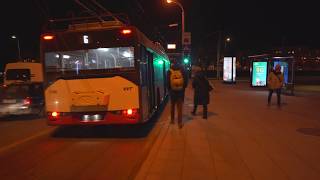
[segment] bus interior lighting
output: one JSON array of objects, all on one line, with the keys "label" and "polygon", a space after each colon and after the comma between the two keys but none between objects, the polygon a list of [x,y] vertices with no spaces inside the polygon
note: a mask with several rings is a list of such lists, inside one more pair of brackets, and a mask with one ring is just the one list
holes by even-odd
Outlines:
[{"label": "bus interior lighting", "polygon": [[125,51],[124,53],[123,51],[123,56],[127,58],[133,57],[133,54],[130,52]]},{"label": "bus interior lighting", "polygon": [[109,48],[98,48],[98,50],[106,52],[109,51]]},{"label": "bus interior lighting", "polygon": [[68,55],[63,55],[64,60],[65,59],[69,59],[71,57]]}]

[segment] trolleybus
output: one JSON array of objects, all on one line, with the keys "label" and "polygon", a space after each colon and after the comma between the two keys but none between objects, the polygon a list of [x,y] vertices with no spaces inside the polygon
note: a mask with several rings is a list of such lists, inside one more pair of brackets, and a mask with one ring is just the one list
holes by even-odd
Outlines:
[{"label": "trolleybus", "polygon": [[79,23],[69,25],[67,29],[61,30],[48,30],[42,33],[40,39],[40,58],[43,65],[45,94],[45,106],[47,114],[47,121],[49,125],[80,125],[91,124],[95,125],[110,124],[133,124],[146,122],[159,109],[159,105],[164,102],[168,93],[166,89],[166,78],[170,65],[169,59],[161,45],[150,40],[134,26],[127,26],[117,21]]}]

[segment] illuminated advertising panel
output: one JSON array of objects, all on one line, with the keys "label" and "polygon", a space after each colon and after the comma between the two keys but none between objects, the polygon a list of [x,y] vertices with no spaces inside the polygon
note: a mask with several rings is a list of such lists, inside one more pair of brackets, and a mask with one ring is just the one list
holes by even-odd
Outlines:
[{"label": "illuminated advertising panel", "polygon": [[252,69],[252,86],[266,86],[267,80],[267,62],[253,62]]},{"label": "illuminated advertising panel", "polygon": [[287,84],[288,82],[288,71],[289,71],[288,67],[288,63],[283,61],[274,61],[274,69],[276,65],[279,64],[281,68],[281,72],[283,73],[284,77],[284,83]]},{"label": "illuminated advertising panel", "polygon": [[230,81],[232,80],[231,76],[232,78],[232,57],[224,57],[223,66],[223,80],[226,81]]},{"label": "illuminated advertising panel", "polygon": [[233,64],[232,62],[233,66],[233,81],[235,81],[236,73],[236,57],[233,57]]},{"label": "illuminated advertising panel", "polygon": [[234,57],[226,57],[224,58],[223,67],[223,81],[227,82],[231,82],[235,81],[236,71],[236,58]]}]

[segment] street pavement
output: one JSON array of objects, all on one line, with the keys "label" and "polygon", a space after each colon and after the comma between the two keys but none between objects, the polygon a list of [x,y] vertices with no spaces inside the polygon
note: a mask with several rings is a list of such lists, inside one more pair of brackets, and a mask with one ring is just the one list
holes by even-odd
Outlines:
[{"label": "street pavement", "polygon": [[165,126],[161,131],[151,150],[135,178],[136,180],[173,179],[190,179],[237,180],[320,180],[320,116],[319,112],[320,102],[320,93],[304,94],[297,96],[282,95],[282,105],[279,109],[276,104],[276,95],[273,96],[271,106],[267,106],[267,98],[268,92],[263,88],[251,88],[247,82],[241,82],[234,84],[224,84],[216,80],[212,82],[215,88],[211,94],[208,120],[202,119],[202,107],[199,107],[196,117],[191,115],[193,95],[190,87],[187,88],[184,109],[184,127],[180,130],[177,124],[171,125],[167,115]]},{"label": "street pavement", "polygon": [[167,117],[169,113],[167,105],[161,113],[157,115],[145,124],[131,125],[89,126],[59,127],[51,127],[46,125],[46,120],[44,119],[18,117],[10,118],[1,118],[0,123],[0,180],[33,180],[37,179],[42,180],[71,180],[75,179],[92,180],[120,180],[133,179],[138,171],[159,134],[160,130],[164,127],[160,115]]},{"label": "street pavement", "polygon": [[22,116],[1,117],[0,120],[0,153],[14,146],[25,142],[31,139],[42,135],[48,133],[53,130],[53,127],[49,127],[46,122],[44,118],[40,118],[35,116],[29,115],[24,115]]}]

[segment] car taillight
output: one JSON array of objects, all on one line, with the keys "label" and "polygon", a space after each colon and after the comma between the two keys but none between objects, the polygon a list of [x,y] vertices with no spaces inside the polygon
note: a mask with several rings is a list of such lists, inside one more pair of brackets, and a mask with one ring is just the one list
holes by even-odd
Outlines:
[{"label": "car taillight", "polygon": [[28,96],[27,98],[23,100],[23,104],[26,105],[30,105],[32,101],[31,100]]}]

